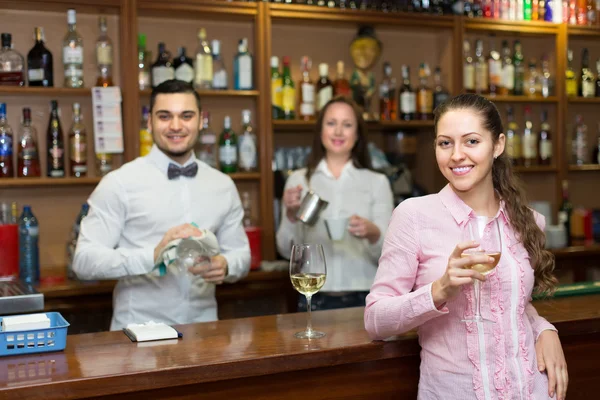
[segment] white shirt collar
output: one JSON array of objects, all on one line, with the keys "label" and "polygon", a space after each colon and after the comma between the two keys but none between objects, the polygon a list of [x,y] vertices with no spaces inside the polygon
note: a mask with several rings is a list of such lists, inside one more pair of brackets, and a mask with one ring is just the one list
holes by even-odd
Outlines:
[{"label": "white shirt collar", "polygon": [[168,169],[168,165],[172,163],[180,167],[184,167],[197,161],[197,160],[193,151],[188,160],[182,165],[172,159],[164,153],[154,144],[146,157],[149,161],[153,164],[162,172],[166,175]]},{"label": "white shirt collar", "polygon": [[[319,172],[324,174],[324,175],[329,177],[333,177],[333,175],[329,168],[325,159],[323,158],[318,164],[315,169],[315,173]],[[344,166],[340,175],[341,177],[345,173],[351,174],[358,169],[354,166],[353,160],[350,158]]]}]

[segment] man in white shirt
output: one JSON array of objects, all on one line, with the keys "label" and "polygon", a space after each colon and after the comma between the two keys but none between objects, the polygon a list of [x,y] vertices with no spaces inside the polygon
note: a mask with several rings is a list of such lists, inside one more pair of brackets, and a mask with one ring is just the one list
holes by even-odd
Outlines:
[{"label": "man in white shirt", "polygon": [[[90,212],[82,222],[72,268],[80,279],[118,279],[113,296],[113,312],[111,330],[121,329],[130,323],[141,323],[150,321],[178,324],[217,320],[217,308],[214,284],[237,281],[248,274],[250,261],[249,243],[242,225],[243,211],[236,187],[231,178],[197,159],[193,151],[201,124],[199,96],[190,85],[182,81],[170,80],[153,89],[150,102],[150,117],[148,129],[152,133],[155,144],[147,156],[137,158],[104,177],[89,198]],[[193,266],[188,270],[170,267],[162,278],[151,272],[162,249],[173,240],[202,234],[192,223],[215,234],[221,251],[207,263]]]}]

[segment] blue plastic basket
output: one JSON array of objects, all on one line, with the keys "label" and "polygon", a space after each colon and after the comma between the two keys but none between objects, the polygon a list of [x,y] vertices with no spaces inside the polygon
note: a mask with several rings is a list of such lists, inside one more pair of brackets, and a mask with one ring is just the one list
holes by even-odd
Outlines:
[{"label": "blue plastic basket", "polygon": [[[6,356],[48,352],[64,350],[66,346],[67,333],[67,329],[70,324],[66,321],[60,313],[56,312],[45,313],[50,320],[50,328],[7,332],[0,331],[0,356]],[[0,317],[0,324],[3,318],[4,317]]]}]

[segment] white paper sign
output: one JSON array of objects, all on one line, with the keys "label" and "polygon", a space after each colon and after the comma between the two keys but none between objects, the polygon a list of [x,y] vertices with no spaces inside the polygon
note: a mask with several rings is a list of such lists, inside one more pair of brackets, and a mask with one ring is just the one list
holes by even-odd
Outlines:
[{"label": "white paper sign", "polygon": [[93,87],[92,92],[93,115],[94,125],[94,140],[96,153],[122,153],[124,149],[121,103],[122,101],[120,87]]}]

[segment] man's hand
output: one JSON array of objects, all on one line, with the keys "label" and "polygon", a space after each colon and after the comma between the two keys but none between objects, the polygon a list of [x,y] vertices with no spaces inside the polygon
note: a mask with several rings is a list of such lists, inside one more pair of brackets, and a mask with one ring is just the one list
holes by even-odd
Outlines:
[{"label": "man's hand", "polygon": [[189,272],[195,275],[199,275],[207,282],[218,284],[221,284],[227,275],[228,271],[228,265],[227,261],[225,257],[221,255],[216,255],[211,258],[210,262],[206,259],[201,263],[189,268]]},{"label": "man's hand", "polygon": [[186,238],[194,236],[202,236],[202,231],[190,224],[183,224],[172,228],[167,231],[159,243],[154,250],[154,260],[156,261],[158,256],[164,247],[173,240],[182,238]]}]

